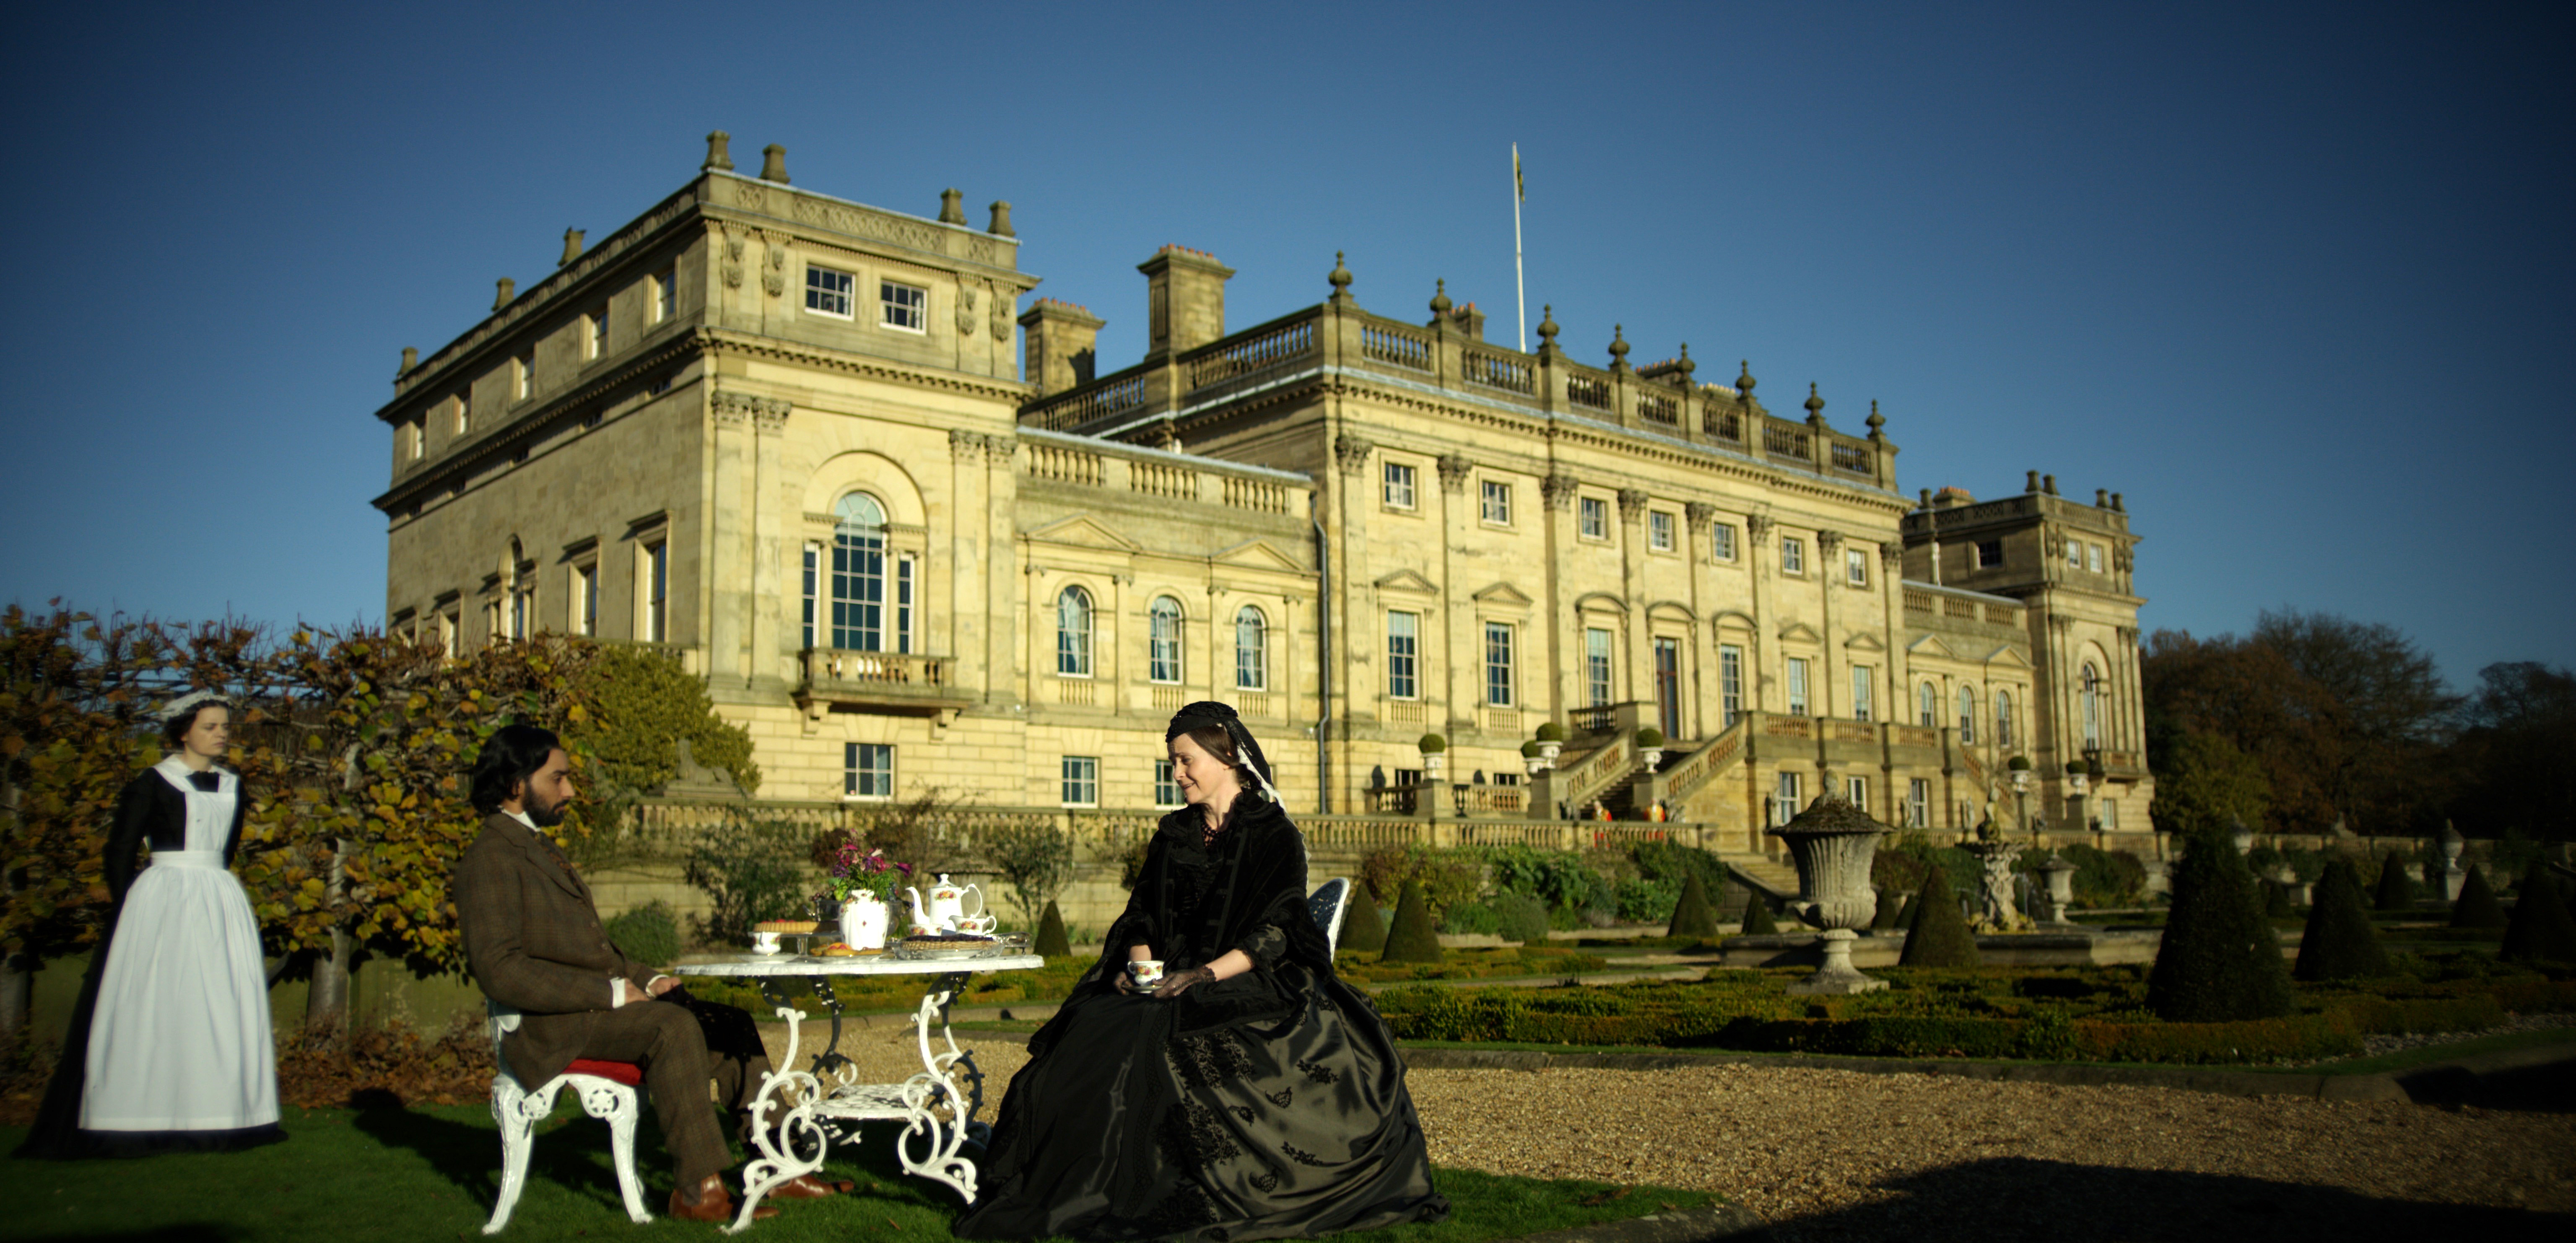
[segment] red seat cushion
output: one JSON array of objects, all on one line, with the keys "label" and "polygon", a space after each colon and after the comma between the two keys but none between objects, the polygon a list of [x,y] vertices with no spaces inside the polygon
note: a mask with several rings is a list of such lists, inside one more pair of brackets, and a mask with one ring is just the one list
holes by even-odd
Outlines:
[{"label": "red seat cushion", "polygon": [[633,1063],[577,1058],[566,1066],[565,1073],[587,1075],[603,1078],[631,1087],[640,1086],[642,1076],[640,1067]]}]

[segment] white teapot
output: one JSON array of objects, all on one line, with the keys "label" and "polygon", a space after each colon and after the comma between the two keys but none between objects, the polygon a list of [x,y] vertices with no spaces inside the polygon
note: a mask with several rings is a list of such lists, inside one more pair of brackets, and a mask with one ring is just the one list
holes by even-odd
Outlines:
[{"label": "white teapot", "polygon": [[[979,886],[971,884],[959,886],[951,882],[947,874],[939,874],[929,893],[927,906],[919,890],[908,887],[905,892],[910,896],[912,907],[911,921],[915,933],[924,934],[959,931],[961,922],[981,915],[985,905]],[[971,894],[974,900],[973,908],[967,908],[966,899]]]}]

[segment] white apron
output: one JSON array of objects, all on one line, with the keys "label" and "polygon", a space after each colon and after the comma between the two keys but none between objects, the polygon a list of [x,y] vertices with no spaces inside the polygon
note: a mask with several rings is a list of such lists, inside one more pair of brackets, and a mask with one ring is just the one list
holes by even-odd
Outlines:
[{"label": "white apron", "polygon": [[99,1131],[229,1130],[271,1125],[280,1119],[264,961],[255,917],[243,889],[225,867],[222,852],[240,794],[237,775],[218,768],[219,790],[200,792],[187,781],[190,770],[175,755],[154,767],[186,800],[185,850],[157,852],[130,888],[109,949],[86,1056],[86,1082],[80,1126]]}]

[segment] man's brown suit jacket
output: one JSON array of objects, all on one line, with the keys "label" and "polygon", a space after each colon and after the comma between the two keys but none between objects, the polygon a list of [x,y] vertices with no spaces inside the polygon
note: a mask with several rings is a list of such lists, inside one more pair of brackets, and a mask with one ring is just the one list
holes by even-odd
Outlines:
[{"label": "man's brown suit jacket", "polygon": [[551,845],[507,813],[494,813],[454,868],[451,883],[470,971],[486,997],[521,1012],[520,1026],[502,1039],[501,1056],[522,1084],[538,1085],[565,1071],[615,1004],[610,977],[623,977],[635,991],[629,1000],[639,1002],[654,973],[626,958],[608,939],[587,886],[559,861]]}]

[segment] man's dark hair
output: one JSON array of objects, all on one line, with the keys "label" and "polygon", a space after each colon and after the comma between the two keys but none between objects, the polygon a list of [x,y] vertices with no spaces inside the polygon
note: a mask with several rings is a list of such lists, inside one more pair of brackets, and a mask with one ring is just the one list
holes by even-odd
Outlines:
[{"label": "man's dark hair", "polygon": [[502,804],[516,796],[525,782],[547,763],[551,753],[562,746],[555,733],[535,726],[512,724],[498,729],[485,744],[477,758],[471,776],[470,801],[479,814],[490,815],[500,811]]}]

